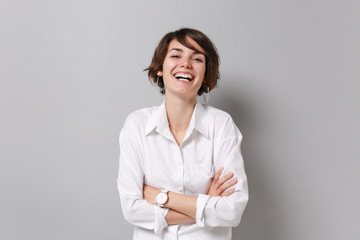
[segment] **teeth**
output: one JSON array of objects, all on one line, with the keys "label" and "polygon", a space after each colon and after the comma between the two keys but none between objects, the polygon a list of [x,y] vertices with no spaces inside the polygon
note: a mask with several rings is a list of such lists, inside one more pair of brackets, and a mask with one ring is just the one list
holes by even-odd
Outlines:
[{"label": "teeth", "polygon": [[193,80],[192,79],[192,76],[189,74],[177,73],[179,74],[175,74],[175,77],[179,79],[181,79],[179,78],[185,79],[189,81]]},{"label": "teeth", "polygon": [[178,78],[179,80],[184,81],[190,81],[190,80],[183,78]]}]

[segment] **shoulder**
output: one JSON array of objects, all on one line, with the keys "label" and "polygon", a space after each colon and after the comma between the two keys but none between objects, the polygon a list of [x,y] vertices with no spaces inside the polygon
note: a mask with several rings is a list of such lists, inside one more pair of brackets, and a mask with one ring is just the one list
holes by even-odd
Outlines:
[{"label": "shoulder", "polygon": [[151,107],[147,107],[139,109],[136,110],[128,114],[125,120],[122,128],[121,133],[128,135],[133,135],[133,134],[142,130],[144,131],[146,124],[148,119],[151,114],[158,106],[153,106]]},{"label": "shoulder", "polygon": [[204,106],[208,113],[211,119],[214,119],[212,120],[220,122],[229,121],[231,119],[232,119],[230,114],[225,111],[215,107],[208,105],[206,105]]},{"label": "shoulder", "polygon": [[209,106],[205,106],[209,115],[209,119],[211,120],[214,132],[214,137],[216,140],[223,139],[223,140],[230,137],[242,137],[242,135],[231,115],[227,112],[223,110],[207,105]]},{"label": "shoulder", "polygon": [[125,123],[142,124],[140,123],[146,122],[147,119],[155,108],[155,106],[153,107],[148,107],[139,109],[132,112],[128,114],[128,115],[125,120]]}]

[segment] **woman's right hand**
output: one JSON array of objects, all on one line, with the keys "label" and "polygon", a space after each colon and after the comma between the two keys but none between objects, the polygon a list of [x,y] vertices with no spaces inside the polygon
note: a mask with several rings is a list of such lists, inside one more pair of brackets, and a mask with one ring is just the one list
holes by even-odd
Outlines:
[{"label": "woman's right hand", "polygon": [[220,197],[232,195],[231,194],[236,190],[233,186],[237,183],[237,179],[235,178],[231,180],[229,180],[233,177],[233,173],[228,173],[222,177],[220,179],[221,174],[223,170],[223,167],[218,170],[218,171],[215,175],[212,181],[208,190],[207,195],[214,196],[222,196]]}]

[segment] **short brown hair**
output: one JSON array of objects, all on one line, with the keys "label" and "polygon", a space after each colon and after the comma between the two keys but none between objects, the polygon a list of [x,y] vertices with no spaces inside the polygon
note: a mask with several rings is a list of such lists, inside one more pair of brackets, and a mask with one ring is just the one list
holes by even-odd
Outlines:
[{"label": "short brown hair", "polygon": [[210,39],[203,33],[197,30],[189,28],[182,28],[173,32],[167,33],[161,40],[155,50],[150,66],[143,71],[148,71],[148,75],[149,79],[153,84],[157,84],[160,88],[161,95],[165,93],[163,78],[162,77],[158,77],[157,73],[162,70],[162,66],[167,53],[168,47],[171,41],[175,39],[183,45],[188,48],[196,51],[195,47],[190,44],[186,41],[186,37],[189,37],[202,47],[204,52],[206,65],[204,77],[204,81],[198,92],[199,97],[204,92],[208,92],[209,87],[209,91],[217,86],[217,82],[220,77],[219,68],[220,60],[217,49]]}]

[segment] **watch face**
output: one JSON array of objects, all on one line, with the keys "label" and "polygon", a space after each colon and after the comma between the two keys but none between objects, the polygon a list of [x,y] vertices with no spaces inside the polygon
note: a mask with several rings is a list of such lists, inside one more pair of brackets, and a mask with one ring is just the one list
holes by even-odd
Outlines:
[{"label": "watch face", "polygon": [[158,204],[162,204],[166,203],[167,199],[167,194],[160,192],[158,195],[157,193],[156,200]]}]

